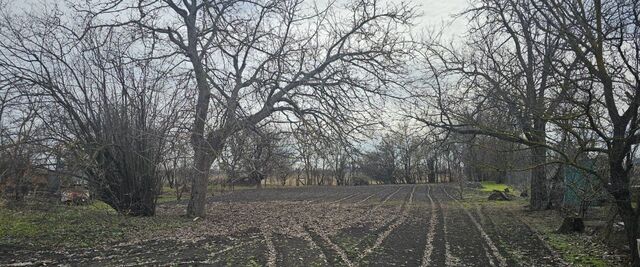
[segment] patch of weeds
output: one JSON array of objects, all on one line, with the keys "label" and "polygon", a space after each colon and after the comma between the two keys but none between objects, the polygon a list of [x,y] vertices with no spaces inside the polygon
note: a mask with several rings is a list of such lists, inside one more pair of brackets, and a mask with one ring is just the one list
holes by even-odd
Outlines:
[{"label": "patch of weeds", "polygon": [[231,266],[236,265],[236,259],[232,256],[234,255],[228,255],[226,258],[226,264],[227,266]]},{"label": "patch of weeds", "polygon": [[507,252],[507,258],[512,260],[516,262],[523,262],[523,258],[524,260],[526,257],[522,252],[511,248],[511,247],[501,244],[500,247]]},{"label": "patch of weeds", "polygon": [[361,256],[364,250],[374,244],[376,240],[378,235],[382,232],[385,227],[376,230],[372,230],[369,226],[358,226],[360,227],[349,228],[345,229],[338,234],[332,238],[336,244],[342,248],[347,255],[349,259],[354,260]]},{"label": "patch of weeds", "polygon": [[551,211],[523,212],[521,209],[518,213],[522,218],[523,221],[527,221],[529,226],[541,235],[543,240],[554,250],[558,252],[561,256],[569,265],[576,266],[622,266],[623,264],[615,259],[607,259],[603,257],[609,249],[595,237],[577,233],[573,234],[559,234],[554,232],[563,218],[557,212]]},{"label": "patch of weeds", "polygon": [[[542,237],[542,241],[547,243],[553,250],[557,251],[566,262],[572,266],[617,266],[618,263],[601,258],[606,250],[603,245],[594,239],[582,234],[574,234],[566,235],[554,233],[563,218],[555,211],[539,211],[533,212],[525,211],[524,207],[528,204],[528,200],[523,198],[517,198],[511,201],[488,201],[486,197],[491,190],[503,190],[507,186],[493,183],[495,182],[483,182],[484,190],[465,190],[465,198],[460,202],[463,207],[470,209],[476,208],[477,205],[481,205],[489,209],[509,211],[503,216],[510,216],[514,215],[518,217]],[[506,249],[511,256],[517,261],[524,257],[518,252],[510,249]],[[509,234],[500,232],[510,230],[507,228],[501,229],[497,228],[495,230],[504,235]],[[488,187],[484,185],[488,183]]]},{"label": "patch of weeds", "polygon": [[21,236],[28,237],[32,237],[36,236],[38,232],[38,228],[33,224],[23,218],[10,218],[13,217],[5,212],[0,212],[0,236],[9,237]]}]

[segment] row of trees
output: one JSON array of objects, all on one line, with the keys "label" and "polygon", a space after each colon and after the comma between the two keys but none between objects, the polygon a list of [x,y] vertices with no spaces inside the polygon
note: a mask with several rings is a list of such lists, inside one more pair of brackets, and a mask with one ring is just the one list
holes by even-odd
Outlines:
[{"label": "row of trees", "polygon": [[[189,216],[204,216],[210,168],[218,160],[227,173],[241,172],[255,180],[260,180],[275,169],[260,162],[282,158],[289,151],[281,151],[272,144],[278,134],[262,130],[264,125],[290,124],[303,125],[307,132],[330,133],[344,136],[361,131],[361,122],[368,119],[387,90],[398,85],[397,78],[405,73],[403,62],[410,45],[406,33],[415,14],[410,6],[372,1],[338,1],[321,4],[298,0],[266,1],[107,1],[46,3],[28,10],[2,2],[0,34],[0,83],[3,93],[2,128],[30,132],[29,125],[37,125],[45,137],[20,140],[20,133],[11,133],[15,145],[3,142],[3,150],[16,152],[19,144],[29,143],[42,148],[32,153],[43,166],[53,162],[65,162],[70,173],[89,181],[98,191],[98,197],[121,212],[136,215],[152,215],[162,175],[176,175],[159,169],[165,162],[167,167],[179,165],[187,152],[191,165]],[[19,118],[30,123],[21,129]],[[233,158],[239,151],[246,151],[241,158]],[[333,162],[343,167],[345,160],[340,159]],[[305,164],[306,168],[315,163],[310,158]],[[185,148],[184,136],[190,140]]]},{"label": "row of trees", "polygon": [[[412,6],[381,1],[338,0],[321,3],[299,0],[151,0],[133,1],[107,0],[52,3],[24,12],[9,3],[0,2],[0,146],[5,166],[24,166],[10,171],[16,177],[25,177],[33,165],[53,165],[91,182],[101,199],[123,213],[152,216],[162,174],[170,177],[169,167],[190,164],[190,199],[187,212],[192,217],[206,216],[207,185],[214,162],[230,176],[258,181],[287,172],[291,154],[296,154],[307,181],[320,184],[328,169],[340,184],[347,184],[349,170],[357,167],[375,179],[386,183],[432,181],[438,177],[483,176],[480,166],[493,157],[494,163],[505,163],[510,151],[527,151],[512,165],[531,169],[531,209],[548,208],[554,183],[549,176],[549,164],[566,164],[599,178],[614,200],[625,223],[630,248],[635,248],[639,232],[640,202],[632,204],[631,175],[640,139],[638,113],[640,106],[640,4],[637,0],[615,1],[551,0],[531,1],[509,0],[479,0],[462,16],[469,19],[470,29],[464,42],[447,43],[435,37],[419,43],[410,37],[415,13]],[[404,116],[412,118],[426,130],[414,131],[404,126],[383,137],[359,158],[348,141],[366,136],[391,98],[400,102]],[[493,152],[478,148],[489,144],[500,145]],[[640,266],[637,250],[632,249],[633,265]],[[497,167],[497,176],[510,166]]]},{"label": "row of trees", "polygon": [[407,123],[396,127],[388,127],[392,130],[379,137],[379,141],[370,149],[363,154],[360,160],[361,171],[369,177],[379,182],[389,184],[401,183],[434,182],[442,182],[455,180],[453,173],[460,171],[461,163],[456,161],[459,157],[455,157],[455,146],[435,139],[430,135],[412,128]]}]

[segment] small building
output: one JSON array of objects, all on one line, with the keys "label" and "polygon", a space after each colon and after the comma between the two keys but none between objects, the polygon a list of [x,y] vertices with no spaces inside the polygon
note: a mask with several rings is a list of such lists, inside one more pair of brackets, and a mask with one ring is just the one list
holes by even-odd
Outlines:
[{"label": "small building", "polygon": [[[563,206],[576,209],[578,212],[582,212],[589,207],[599,205],[607,199],[607,193],[603,183],[597,176],[591,174],[587,171],[573,166],[564,165],[564,187]],[[597,169],[595,160],[590,160],[581,165],[593,170]]]}]

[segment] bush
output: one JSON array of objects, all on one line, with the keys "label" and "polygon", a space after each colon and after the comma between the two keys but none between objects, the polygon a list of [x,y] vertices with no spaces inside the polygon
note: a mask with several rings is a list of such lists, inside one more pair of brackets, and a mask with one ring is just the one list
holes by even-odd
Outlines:
[{"label": "bush", "polygon": [[97,192],[97,198],[103,201],[121,213],[136,216],[151,216],[155,214],[156,199],[160,192],[161,182],[161,177],[157,167],[160,162],[164,139],[160,137],[165,134],[153,128],[145,119],[146,111],[142,110],[136,110],[132,107],[125,105],[120,105],[104,110],[102,122],[102,131],[97,141],[102,145],[96,148],[94,153],[96,165],[93,177],[90,181]]},{"label": "bush", "polygon": [[352,185],[357,186],[369,185],[369,180],[363,177],[354,177],[352,180]]}]

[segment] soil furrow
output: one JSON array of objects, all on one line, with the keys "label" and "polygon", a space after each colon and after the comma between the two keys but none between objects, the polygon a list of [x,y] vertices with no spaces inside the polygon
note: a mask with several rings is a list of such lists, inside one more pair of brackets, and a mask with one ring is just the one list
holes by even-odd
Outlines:
[{"label": "soil furrow", "polygon": [[313,239],[306,228],[304,228],[303,236],[302,238],[309,243],[309,247],[311,248],[313,252],[318,253],[318,256],[322,261],[326,263],[327,261],[326,256],[322,251],[320,247]]},{"label": "soil furrow", "polygon": [[272,239],[272,235],[270,231],[264,229],[263,228],[262,233],[264,237],[264,241],[267,249],[266,251],[267,265],[269,267],[274,267],[276,266],[276,262],[277,252]]},{"label": "soil furrow", "polygon": [[316,243],[320,246],[327,257],[329,263],[334,266],[338,265],[355,266],[348,257],[346,252],[342,248],[337,245],[324,233],[320,230],[314,230],[313,228],[309,228],[309,233]]},{"label": "soil furrow", "polygon": [[368,200],[377,194],[375,193],[372,194],[361,200],[355,203],[359,204]]},{"label": "soil furrow", "polygon": [[509,249],[514,252],[514,256],[522,266],[553,266],[558,265],[567,266],[560,255],[551,248],[536,232],[531,229],[525,221],[520,219],[517,215],[509,211],[505,212],[486,212],[486,207],[482,206],[477,209],[480,216],[486,213],[487,222],[494,227],[496,233]]},{"label": "soil furrow", "polygon": [[[364,259],[370,254],[376,250],[387,238],[390,234],[406,221],[413,201],[413,196],[415,192],[416,186],[414,185],[410,194],[408,198],[403,202],[399,217],[383,232],[379,235],[373,245],[365,250],[358,259],[358,262]],[[386,198],[384,202],[388,201],[391,195]],[[400,190],[395,190],[394,194],[399,191]]]},{"label": "soil furrow", "polygon": [[[442,196],[436,197],[437,190],[433,190],[433,194],[436,200],[435,202],[438,210],[440,211],[440,223],[436,225],[441,225],[441,235],[438,235],[438,230],[436,230],[436,236],[435,240],[436,244],[445,244],[441,246],[434,245],[434,250],[436,256],[432,260],[435,266],[459,266],[461,263],[461,259],[453,255],[450,243],[451,239],[450,236],[450,232],[448,229],[447,224],[449,216],[448,215],[448,204],[443,205],[441,201]],[[439,254],[439,250],[441,250]]]},{"label": "soil furrow", "polygon": [[436,224],[438,217],[437,211],[433,199],[431,195],[431,186],[427,184],[427,190],[426,194],[428,198],[430,211],[429,229],[426,236],[426,241],[423,255],[421,261],[421,266],[425,267],[430,265],[431,260],[431,256],[434,249],[434,239],[436,231]]},{"label": "soil furrow", "polygon": [[347,200],[359,195],[359,193],[355,193],[357,194],[352,194],[342,198],[329,202],[327,203],[336,204],[334,203],[339,203],[345,200]]},{"label": "soil furrow", "polygon": [[482,238],[483,242],[483,250],[486,249],[485,245],[488,246],[489,251],[487,251],[488,255],[489,265],[495,265],[494,258],[497,262],[497,266],[506,267],[507,265],[506,259],[501,255],[495,244],[491,238],[487,235],[483,228],[471,214],[467,209],[462,206],[462,205],[456,198],[449,194],[447,190],[443,186],[442,189],[446,195],[460,206],[458,209],[462,210],[463,213],[466,214],[469,220],[479,233]]}]

